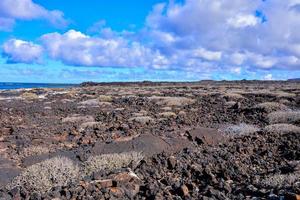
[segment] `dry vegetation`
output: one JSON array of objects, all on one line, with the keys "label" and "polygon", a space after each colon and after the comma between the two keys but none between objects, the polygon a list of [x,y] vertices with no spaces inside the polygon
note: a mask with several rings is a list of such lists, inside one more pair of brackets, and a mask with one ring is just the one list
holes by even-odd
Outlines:
[{"label": "dry vegetation", "polygon": [[164,113],[160,113],[159,116],[165,118],[175,118],[177,115],[173,112],[162,112]]},{"label": "dry vegetation", "polygon": [[110,96],[106,95],[100,95],[98,98],[99,101],[102,102],[112,102],[113,100],[114,99]]},{"label": "dry vegetation", "polygon": [[151,96],[153,97],[149,97],[149,99],[155,102],[159,105],[172,106],[182,106],[189,105],[195,103],[195,100],[193,99],[188,98],[184,97],[171,97],[155,96]]},{"label": "dry vegetation", "polygon": [[154,122],[154,119],[148,116],[140,116],[136,117],[133,117],[129,119],[129,122],[136,122],[141,124],[145,124]]},{"label": "dry vegetation", "polygon": [[24,148],[20,154],[25,157],[30,156],[45,154],[49,153],[50,151],[50,147],[48,146],[49,147],[43,146],[32,146]]},{"label": "dry vegetation", "polygon": [[264,130],[267,132],[275,133],[279,134],[294,133],[300,133],[300,127],[290,124],[274,124],[266,126]]},{"label": "dry vegetation", "polygon": [[125,153],[105,154],[97,156],[91,156],[84,164],[84,173],[88,175],[94,172],[96,172],[102,170],[111,170],[125,167],[132,163],[137,163],[141,160],[143,159],[143,155],[141,153],[137,152],[127,152]]},{"label": "dry vegetation", "polygon": [[266,112],[281,111],[287,111],[288,109],[289,108],[285,105],[280,103],[274,102],[265,102],[263,103],[257,104],[257,105],[253,107],[255,108],[262,109],[266,111]]},{"label": "dry vegetation", "polygon": [[24,92],[26,93],[23,93],[21,97],[27,100],[34,100],[39,98],[39,96],[37,94],[29,92]]},{"label": "dry vegetation", "polygon": [[246,98],[242,95],[237,93],[226,93],[221,96],[226,99],[228,101],[235,101],[244,99]]},{"label": "dry vegetation", "polygon": [[300,111],[276,111],[278,112],[273,112],[268,115],[268,119],[270,124],[287,123],[299,123],[300,121]]},{"label": "dry vegetation", "polygon": [[25,187],[30,190],[34,192],[40,192],[42,193],[48,191],[53,187],[60,186],[64,186],[73,181],[77,180],[80,176],[80,169],[73,161],[68,158],[64,157],[55,157],[29,167],[19,176],[14,179],[11,184],[6,187],[12,188],[18,185]]},{"label": "dry vegetation", "polygon": [[262,180],[261,184],[270,187],[284,188],[284,186],[293,184],[297,182],[299,183],[300,178],[300,174],[299,172],[295,172],[295,173],[286,174],[282,174],[270,176]]},{"label": "dry vegetation", "polygon": [[254,133],[260,130],[259,128],[253,125],[242,123],[241,124],[235,125],[231,125],[226,127],[222,129],[219,129],[220,132],[227,136],[233,136],[246,135]]}]

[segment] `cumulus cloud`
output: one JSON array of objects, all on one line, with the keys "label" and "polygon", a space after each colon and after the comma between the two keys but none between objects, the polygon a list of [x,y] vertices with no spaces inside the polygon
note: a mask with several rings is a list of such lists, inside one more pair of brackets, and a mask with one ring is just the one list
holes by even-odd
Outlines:
[{"label": "cumulus cloud", "polygon": [[4,43],[3,48],[3,56],[7,58],[7,63],[29,63],[27,64],[34,63],[40,63],[43,52],[43,48],[39,45],[35,44],[34,43],[21,40],[13,39],[11,39]]},{"label": "cumulus cloud", "polygon": [[194,50],[194,56],[207,60],[212,61],[217,61],[221,59],[222,53],[217,51],[211,51],[201,48]]},{"label": "cumulus cloud", "polygon": [[[155,69],[181,70],[193,74],[203,74],[222,73],[227,72],[242,76],[246,71],[255,75],[255,71],[286,70],[300,70],[300,37],[299,33],[300,27],[300,2],[295,0],[274,0],[270,1],[256,0],[186,0],[184,1],[174,1],[155,5],[147,17],[144,28],[134,33],[128,31],[116,32],[109,27],[105,27],[105,21],[100,21],[94,24],[87,32],[92,33],[98,33],[92,36],[79,31],[71,30],[65,33],[49,33],[41,36],[40,41],[48,57],[52,59],[61,61],[67,65],[107,67],[143,67]],[[10,21],[1,20],[1,17],[12,16],[12,14],[4,14],[0,7],[0,24],[14,24]],[[13,16],[21,18],[35,17],[27,13]],[[34,13],[49,13],[37,16],[49,16],[52,11],[45,11]],[[45,10],[39,7],[35,10]]]},{"label": "cumulus cloud", "polygon": [[65,26],[67,22],[66,21],[63,17],[63,13],[61,11],[57,10],[48,10],[41,6],[35,3],[31,0],[1,0],[0,3],[0,30],[9,30],[11,29],[13,25],[15,20],[23,20],[40,19],[44,19],[48,21],[52,24],[58,26]]},{"label": "cumulus cloud", "polygon": [[96,66],[128,67],[132,67],[141,66],[145,67],[154,66],[162,66],[168,64],[164,56],[157,51],[154,51],[144,46],[137,42],[130,42],[121,37],[106,38],[96,37],[92,37],[78,31],[71,30],[63,34],[52,33],[41,36],[41,40],[50,58],[60,60],[66,64],[71,65]]},{"label": "cumulus cloud", "polygon": [[264,76],[264,80],[273,80],[273,75],[272,74],[268,74]]},{"label": "cumulus cloud", "polygon": [[238,74],[238,75],[241,74],[242,69],[240,68],[242,67],[234,67],[230,69],[231,73]]},{"label": "cumulus cloud", "polygon": [[[300,9],[296,6],[300,5],[299,1],[290,0],[284,1],[276,0],[272,1],[252,0],[217,0],[213,1],[207,0],[187,0],[181,3],[157,4],[147,19],[147,25],[149,33],[158,32],[162,35],[172,35],[173,40],[169,40],[167,52],[174,52],[174,50],[183,49],[190,51],[197,49],[202,49],[214,52],[220,52],[216,58],[218,59],[208,59],[216,64],[224,66],[238,65],[251,66],[255,68],[266,69],[278,68],[291,69],[299,69],[299,65],[298,59],[300,55],[300,37],[297,32],[300,28],[300,24],[299,20],[300,14]],[[199,57],[207,60],[204,55]],[[203,50],[201,54],[205,54]]]},{"label": "cumulus cloud", "polygon": [[5,18],[0,16],[0,31],[11,31],[15,23],[14,19],[9,18]]},{"label": "cumulus cloud", "polygon": [[249,15],[238,15],[234,17],[229,18],[227,21],[227,23],[231,26],[235,28],[244,28],[250,26],[254,26],[258,24],[259,22],[259,21],[258,17],[257,17],[252,14],[253,15],[247,14]]}]

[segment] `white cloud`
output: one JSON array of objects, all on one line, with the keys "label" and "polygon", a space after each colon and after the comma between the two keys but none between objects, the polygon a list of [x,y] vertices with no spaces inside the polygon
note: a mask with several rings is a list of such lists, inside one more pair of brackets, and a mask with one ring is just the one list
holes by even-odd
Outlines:
[{"label": "white cloud", "polygon": [[70,30],[64,34],[54,33],[46,34],[41,37],[42,42],[49,56],[53,59],[60,60],[66,64],[71,65],[96,66],[128,67],[135,67],[140,66],[149,67],[151,66],[162,67],[168,63],[164,56],[157,51],[153,51],[137,42],[130,42],[121,37],[108,38],[92,37],[75,30]]},{"label": "white cloud", "polygon": [[256,17],[252,15],[248,15],[250,14],[246,15],[238,15],[234,17],[229,18],[227,21],[227,23],[231,26],[235,28],[244,28],[250,26],[254,26],[258,24],[259,23],[259,19]]},{"label": "white cloud", "polygon": [[33,43],[21,40],[13,39],[11,39],[4,43],[3,48],[3,56],[7,58],[7,62],[10,63],[34,63],[41,62],[41,58],[43,53],[43,50],[41,46]]},{"label": "white cloud", "polygon": [[244,62],[246,58],[246,56],[244,54],[236,52],[237,53],[234,53],[232,54],[230,59],[232,63],[238,65],[242,65]]},{"label": "white cloud", "polygon": [[268,74],[264,76],[264,80],[273,80],[273,75],[272,74]]},{"label": "white cloud", "polygon": [[247,53],[247,56],[251,64],[252,63],[256,65],[256,66],[261,68],[266,69],[274,67],[277,63],[278,62],[277,58],[269,56],[264,56],[259,54],[251,53]]},{"label": "white cloud", "polygon": [[212,61],[217,61],[221,59],[222,53],[223,52],[215,51],[210,51],[203,48],[200,48],[194,51],[194,56],[197,57],[207,60]]},{"label": "white cloud", "polygon": [[[63,34],[59,33],[51,33],[43,35],[40,40],[48,57],[52,59],[61,61],[68,65],[126,67],[142,67],[173,70],[183,70],[189,73],[206,74],[230,72],[241,76],[250,71],[253,73],[266,70],[300,70],[300,37],[299,33],[300,27],[300,2],[295,0],[274,0],[270,1],[254,0],[186,0],[180,3],[176,1],[155,5],[147,18],[145,27],[134,33],[129,31],[117,32],[106,26],[104,21],[98,22],[87,31],[91,33],[99,33],[92,36],[82,32],[71,30]],[[9,14],[12,19],[19,18],[25,19],[46,16],[53,12],[39,7],[32,7],[33,13],[49,13],[34,15],[26,12],[18,15]],[[0,24],[13,24],[13,21],[1,21],[1,17],[6,19],[8,14],[4,14],[0,7]],[[258,76],[263,77],[260,73]]]},{"label": "white cloud", "polygon": [[[61,11],[57,10],[48,10],[41,6],[35,3],[31,0],[1,0],[0,3],[0,29],[4,30],[8,30],[11,29],[13,24],[15,20],[25,20],[40,19],[44,19],[48,21],[52,24],[58,26],[65,26],[67,22],[66,21],[63,17],[63,13]],[[2,23],[4,22],[10,22],[8,23]]]},{"label": "white cloud", "polygon": [[[212,49],[216,52],[222,52],[220,59],[207,59],[223,66],[240,65],[252,66],[254,68],[270,69],[274,68],[293,69],[297,68],[293,62],[287,62],[286,57],[300,59],[300,36],[298,33],[300,29],[300,9],[295,9],[300,3],[292,0],[283,1],[277,0],[272,1],[252,0],[217,0],[213,1],[207,0],[187,0],[183,3],[157,4],[147,19],[147,25],[149,33],[158,32],[171,35],[175,40],[162,50],[169,52],[176,52],[183,49],[187,51],[200,48],[207,49]],[[156,43],[161,43],[158,39]]]},{"label": "white cloud", "polygon": [[241,67],[233,67],[235,68],[231,68],[230,71],[233,73],[237,74],[237,75],[241,74],[241,70],[242,71]]}]

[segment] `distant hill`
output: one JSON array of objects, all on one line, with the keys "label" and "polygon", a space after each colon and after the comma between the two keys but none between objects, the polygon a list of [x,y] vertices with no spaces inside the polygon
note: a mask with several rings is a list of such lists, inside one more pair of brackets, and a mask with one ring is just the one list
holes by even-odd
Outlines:
[{"label": "distant hill", "polygon": [[293,79],[288,79],[288,81],[300,81],[300,78],[295,78]]}]

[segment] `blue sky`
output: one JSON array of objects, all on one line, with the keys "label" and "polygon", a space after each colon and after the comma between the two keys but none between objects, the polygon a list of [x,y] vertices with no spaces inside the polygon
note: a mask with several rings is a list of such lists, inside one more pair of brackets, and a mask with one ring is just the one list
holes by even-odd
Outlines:
[{"label": "blue sky", "polygon": [[77,83],[85,81],[140,81],[144,80],[191,81],[206,79],[224,80],[249,79],[284,79],[300,77],[300,23],[299,19],[300,15],[300,0],[213,0],[149,0],[145,1],[135,0],[120,1],[88,0],[65,1],[57,0],[1,0],[0,5],[0,82],[34,82]]}]

